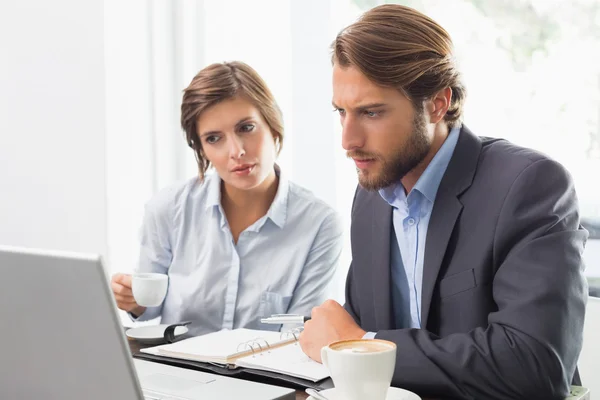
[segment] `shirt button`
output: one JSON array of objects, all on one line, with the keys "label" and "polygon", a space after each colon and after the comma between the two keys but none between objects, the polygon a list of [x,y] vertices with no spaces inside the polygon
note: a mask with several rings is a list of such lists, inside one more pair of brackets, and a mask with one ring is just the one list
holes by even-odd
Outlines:
[{"label": "shirt button", "polygon": [[415,223],[415,219],[413,218],[409,218],[407,221],[408,225],[413,226]]}]

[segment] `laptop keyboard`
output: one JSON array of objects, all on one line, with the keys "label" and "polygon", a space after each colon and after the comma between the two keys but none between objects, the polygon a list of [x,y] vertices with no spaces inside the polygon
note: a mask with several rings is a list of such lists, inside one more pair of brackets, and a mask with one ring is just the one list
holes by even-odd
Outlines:
[{"label": "laptop keyboard", "polygon": [[143,391],[144,400],[163,400],[163,397],[158,394],[151,394],[144,392]]},{"label": "laptop keyboard", "polygon": [[152,392],[148,393],[145,389],[143,392],[144,400],[186,400],[188,399],[182,397],[164,394]]},{"label": "laptop keyboard", "polygon": [[166,400],[171,398],[167,396],[166,397],[161,395],[162,394],[154,393],[149,393],[145,391],[143,391],[144,400]]}]

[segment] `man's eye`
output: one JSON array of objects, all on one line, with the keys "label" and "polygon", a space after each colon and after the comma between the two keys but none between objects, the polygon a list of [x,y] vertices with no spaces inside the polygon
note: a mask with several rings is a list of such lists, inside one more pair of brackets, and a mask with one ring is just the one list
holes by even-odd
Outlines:
[{"label": "man's eye", "polygon": [[340,108],[334,108],[334,110],[333,111],[338,113],[341,116],[345,115],[345,110]]},{"label": "man's eye", "polygon": [[380,115],[380,112],[374,111],[365,111],[365,115],[366,115],[371,118],[372,118],[376,117]]}]

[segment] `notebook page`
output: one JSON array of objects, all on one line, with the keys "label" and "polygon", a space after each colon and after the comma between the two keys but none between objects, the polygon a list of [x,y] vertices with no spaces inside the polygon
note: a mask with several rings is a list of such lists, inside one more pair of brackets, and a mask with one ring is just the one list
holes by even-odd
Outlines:
[{"label": "notebook page", "polygon": [[213,362],[224,364],[229,363],[229,359],[236,356],[239,352],[251,351],[250,347],[244,345],[244,343],[254,343],[254,348],[258,352],[258,347],[257,343],[266,348],[266,341],[272,346],[287,339],[281,337],[280,332],[254,330],[246,329],[235,329],[233,330],[224,330],[200,336],[194,337],[170,344],[158,346],[140,350],[147,353],[194,360],[198,361]]},{"label": "notebook page", "polygon": [[316,382],[329,377],[329,373],[326,367],[321,364],[314,361],[305,355],[298,343],[294,343],[273,349],[267,352],[241,358],[236,361],[237,366],[280,373]]}]

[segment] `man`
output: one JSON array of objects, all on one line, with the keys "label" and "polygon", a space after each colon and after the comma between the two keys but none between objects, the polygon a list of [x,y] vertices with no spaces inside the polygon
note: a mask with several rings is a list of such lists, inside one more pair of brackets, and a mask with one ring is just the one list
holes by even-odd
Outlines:
[{"label": "man", "polygon": [[397,344],[397,359],[392,384],[415,391],[423,396],[474,399],[560,399],[567,395],[581,347],[587,288],[583,274],[582,252],[588,233],[580,227],[577,200],[571,177],[560,164],[533,150],[518,147],[504,140],[478,137],[460,123],[465,92],[453,59],[451,38],[442,27],[417,11],[398,5],[383,5],[366,12],[361,19],[341,32],[333,44],[333,106],[339,111],[343,132],[343,146],[356,164],[359,182],[352,209],[352,261],[347,280],[345,307],[331,300],[314,309],[299,342],[307,355],[320,362],[320,348],[336,340],[364,338],[389,339]]}]

